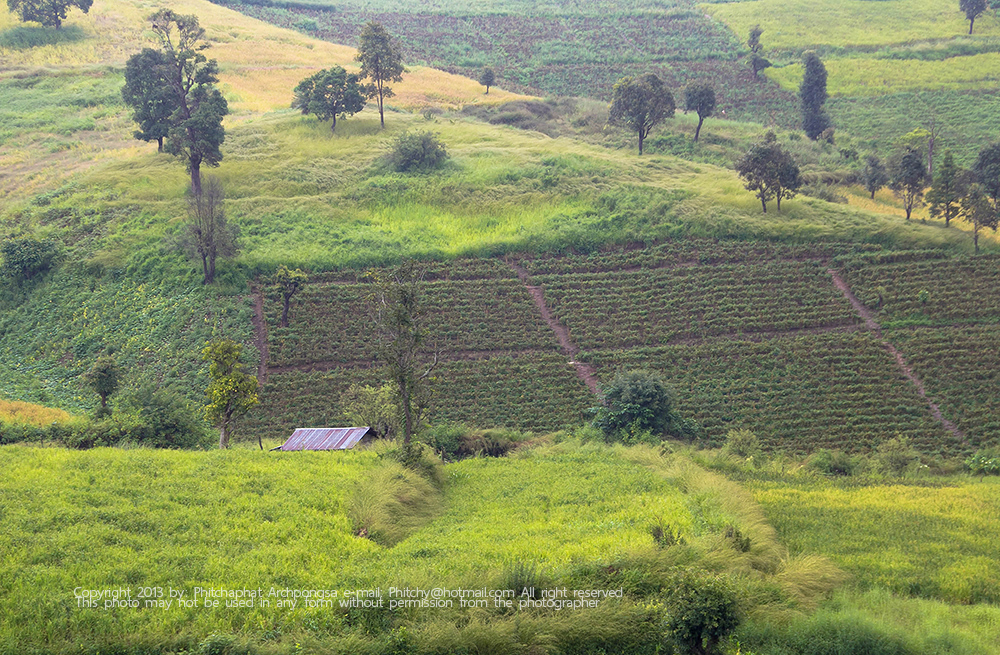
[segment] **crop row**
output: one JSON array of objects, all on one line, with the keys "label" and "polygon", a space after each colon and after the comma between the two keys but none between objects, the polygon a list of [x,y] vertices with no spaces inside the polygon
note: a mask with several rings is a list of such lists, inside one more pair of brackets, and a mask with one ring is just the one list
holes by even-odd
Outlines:
[{"label": "crop row", "polygon": [[[421,262],[417,265],[423,273],[423,280],[428,281],[449,280],[506,279],[517,279],[512,269],[504,260],[497,258],[463,258],[445,261],[431,261]],[[368,270],[343,270],[318,273],[311,276],[311,281],[315,283],[342,282],[353,282],[360,283],[365,281]]]},{"label": "crop row", "polygon": [[901,351],[914,371],[920,378],[930,397],[938,403],[944,415],[956,423],[974,445],[1000,444],[1000,347],[1000,337],[995,326],[973,326],[961,328],[907,329],[893,330],[888,337]]},{"label": "crop row", "polygon": [[847,272],[845,276],[856,295],[870,308],[877,311],[879,320],[886,321],[931,322],[973,320],[1000,320],[1000,259],[994,255],[935,261],[923,261],[861,268]]},{"label": "crop row", "polygon": [[729,241],[699,238],[668,241],[648,248],[593,253],[584,255],[550,256],[524,260],[522,264],[531,274],[538,275],[609,272],[625,269],[652,269],[678,265],[754,263],[785,259],[801,260],[805,259],[826,260],[839,256],[877,251],[879,247],[865,244],[829,243],[799,245],[764,242],[740,241]]},{"label": "crop row", "polygon": [[[537,431],[548,431],[584,422],[586,409],[595,404],[595,399],[563,356],[550,353],[533,353],[529,355],[496,356],[484,359],[443,361],[434,369],[431,385],[433,392],[428,418],[434,423],[460,423],[477,427],[507,427]],[[281,438],[298,427],[343,425],[341,398],[351,384],[378,384],[378,373],[375,369],[342,368],[324,372],[290,372],[271,375],[262,390],[260,406],[240,423],[238,430],[241,437]]]},{"label": "crop row", "polygon": [[826,447],[850,451],[868,451],[884,440],[902,434],[924,452],[958,452],[963,447],[936,422],[914,386],[901,375],[893,359],[874,336],[863,332],[770,338],[759,342],[731,341],[691,346],[675,346],[592,353],[585,357],[598,367],[599,377],[607,382],[619,368],[645,368],[661,373],[674,390],[681,413],[700,422],[711,440],[719,442],[731,428],[749,428],[774,450],[803,453]]},{"label": "crop row", "polygon": [[750,332],[850,325],[858,318],[842,294],[836,290],[823,266],[813,262],[778,261],[766,264],[680,268],[645,271],[541,277],[547,302],[581,348],[590,349],[664,344],[681,338],[697,338],[733,332]]},{"label": "crop row", "polygon": [[[518,280],[487,280],[427,282],[422,285],[428,334],[427,347],[445,352],[459,350],[493,351],[510,350],[556,350],[557,342],[524,287]],[[275,290],[269,293],[265,305],[268,325],[269,361],[271,365],[293,365],[322,361],[347,362],[370,358],[372,341],[371,322],[365,300],[372,287],[364,284],[334,284],[330,285],[308,285],[292,299],[288,328],[279,327],[282,300]]]}]

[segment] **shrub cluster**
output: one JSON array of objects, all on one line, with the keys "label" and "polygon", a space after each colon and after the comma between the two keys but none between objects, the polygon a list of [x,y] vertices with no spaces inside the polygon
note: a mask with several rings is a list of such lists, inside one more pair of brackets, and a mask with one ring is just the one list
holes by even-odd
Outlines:
[{"label": "shrub cluster", "polygon": [[386,157],[386,161],[389,167],[398,172],[408,172],[438,168],[448,157],[445,147],[434,133],[428,131],[414,133],[406,132],[397,137]]}]

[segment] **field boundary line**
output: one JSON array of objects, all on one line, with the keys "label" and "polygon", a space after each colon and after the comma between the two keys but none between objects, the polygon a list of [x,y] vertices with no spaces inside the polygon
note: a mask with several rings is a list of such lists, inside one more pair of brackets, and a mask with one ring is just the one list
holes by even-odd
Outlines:
[{"label": "field boundary line", "polygon": [[[560,353],[556,349],[532,348],[531,349],[487,350],[456,350],[440,352],[439,362],[473,361],[490,359],[496,357],[516,357],[551,354],[556,355]],[[268,366],[268,374],[278,374],[296,371],[307,372],[325,372],[337,369],[367,369],[373,367],[374,361],[370,358],[364,358],[344,361],[325,360],[298,364],[289,364]]]},{"label": "field boundary line", "polygon": [[938,404],[929,397],[922,382],[909,365],[901,352],[884,337],[881,327],[870,310],[857,298],[848,285],[835,269],[828,267],[828,272],[837,288],[841,290],[844,295],[858,313],[864,320],[866,327],[875,334],[887,352],[892,356],[900,371],[914,386],[919,394],[927,404],[934,418],[947,430],[954,436],[968,446],[968,441],[963,431],[958,428],[956,424],[944,417]]},{"label": "field boundary line", "polygon": [[555,334],[564,354],[569,358],[569,362],[574,368],[578,376],[595,395],[599,393],[596,371],[591,365],[576,360],[576,356],[580,350],[572,340],[568,328],[557,320],[545,303],[542,287],[530,285],[531,275],[522,265],[510,260],[510,265],[534,301],[542,318]]}]

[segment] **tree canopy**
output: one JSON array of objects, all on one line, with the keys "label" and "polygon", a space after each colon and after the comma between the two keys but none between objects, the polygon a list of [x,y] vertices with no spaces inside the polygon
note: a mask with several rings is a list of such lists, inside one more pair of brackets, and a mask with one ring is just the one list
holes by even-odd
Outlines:
[{"label": "tree canopy", "polygon": [[830,127],[830,121],[823,107],[827,97],[827,72],[817,53],[808,50],[803,57],[803,63],[804,73],[799,92],[800,102],[804,131],[809,138],[814,140]]},{"label": "tree canopy", "polygon": [[146,48],[127,60],[125,72],[125,84],[121,91],[123,100],[133,111],[133,119],[141,128],[132,134],[138,140],[158,142],[158,151],[163,152],[163,140],[169,133],[171,126],[171,120],[178,108],[177,99],[164,75],[170,60],[162,51]]},{"label": "tree canopy", "polygon": [[889,171],[890,175],[890,188],[903,203],[907,221],[911,218],[912,211],[923,195],[926,183],[926,172],[923,162],[923,152],[908,147],[903,153],[895,158],[891,163]]},{"label": "tree canopy", "polygon": [[651,129],[674,115],[675,105],[673,96],[660,79],[654,74],[646,74],[638,78],[628,77],[621,78],[613,87],[613,96],[609,114],[609,122],[633,131],[637,134],[639,154],[643,154],[643,144]]},{"label": "tree canopy", "polygon": [[238,253],[238,227],[229,223],[224,213],[224,191],[221,182],[215,176],[209,176],[203,189],[196,193],[192,192],[189,198],[188,217],[181,236],[181,244],[190,256],[201,261],[203,269],[203,284],[213,284],[216,272],[216,262],[218,258],[232,257]]},{"label": "tree canopy", "polygon": [[685,87],[685,111],[695,111],[699,117],[699,121],[696,130],[694,141],[698,141],[701,128],[705,118],[712,116],[716,105],[716,97],[714,89],[711,85],[703,83],[693,83]]},{"label": "tree canopy", "polygon": [[11,13],[18,15],[25,22],[31,21],[39,23],[46,27],[54,27],[60,30],[63,21],[71,8],[79,8],[84,14],[88,13],[94,0],[7,0],[8,7]]},{"label": "tree canopy", "polygon": [[202,351],[202,360],[209,362],[209,371],[210,383],[206,391],[209,403],[205,406],[206,418],[220,430],[220,449],[228,448],[230,436],[229,429],[232,420],[244,414],[258,403],[258,381],[256,377],[244,371],[244,365],[239,360],[242,349],[241,345],[229,339],[222,339],[209,342]]},{"label": "tree canopy", "polygon": [[736,171],[743,180],[746,189],[753,192],[761,202],[763,213],[767,212],[767,202],[773,199],[777,201],[778,211],[782,199],[794,197],[802,184],[799,168],[793,157],[777,141],[770,131],[762,141],[754,144],[736,164]]},{"label": "tree canopy", "polygon": [[872,199],[874,199],[875,193],[889,183],[889,176],[884,164],[876,154],[870,154],[866,159],[866,163],[861,175],[861,180],[867,191],[869,191]]},{"label": "tree canopy", "polygon": [[362,110],[365,105],[364,89],[359,83],[359,79],[357,75],[347,73],[344,68],[337,66],[331,69],[321,71],[303,80],[295,87],[292,107],[300,109],[304,115],[313,114],[321,121],[332,120],[331,131],[335,131],[338,116],[352,115]]},{"label": "tree canopy", "polygon": [[495,81],[495,72],[490,68],[488,67],[483,69],[479,79],[480,84],[486,87],[486,94],[488,95],[490,87],[494,85]]},{"label": "tree canopy", "polygon": [[951,152],[946,150],[943,162],[939,167],[930,190],[925,194],[931,216],[945,218],[945,227],[950,226],[950,221],[957,216],[959,209],[959,202],[963,193],[958,167],[956,166]]},{"label": "tree canopy", "polygon": [[985,12],[988,6],[987,0],[959,0],[959,9],[965,13],[966,17],[970,22],[968,35],[973,34],[973,26],[976,18],[980,15]]},{"label": "tree canopy", "polygon": [[384,98],[395,95],[390,87],[384,86],[388,82],[397,82],[402,80],[402,74],[405,70],[400,49],[391,36],[380,23],[372,21],[364,26],[359,37],[358,53],[355,58],[361,65],[360,78],[373,81],[367,88],[367,96],[377,98],[381,125],[384,129]]},{"label": "tree canopy", "polygon": [[221,121],[228,112],[228,103],[214,85],[217,81],[218,67],[215,60],[209,60],[201,53],[208,45],[204,43],[205,31],[200,26],[196,16],[178,14],[168,9],[161,9],[150,17],[151,29],[160,42],[164,59],[160,74],[165,81],[176,104],[170,123],[165,151],[184,158],[191,178],[192,191],[196,196],[201,194],[201,165],[218,166],[222,158],[220,147],[226,135]]},{"label": "tree canopy", "polygon": [[763,45],[759,41],[763,31],[759,24],[754,26],[750,30],[747,45],[750,51],[749,64],[753,73],[754,78],[758,78],[758,73],[772,65],[767,59],[762,56]]}]

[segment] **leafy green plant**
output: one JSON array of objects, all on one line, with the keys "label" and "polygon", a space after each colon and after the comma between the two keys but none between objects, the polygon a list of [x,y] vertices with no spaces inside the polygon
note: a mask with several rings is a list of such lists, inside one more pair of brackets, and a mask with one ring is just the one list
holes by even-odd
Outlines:
[{"label": "leafy green plant", "polygon": [[425,171],[440,167],[448,158],[448,153],[439,137],[433,133],[429,132],[406,132],[398,136],[393,143],[389,152],[386,156],[385,161],[391,169],[400,172]]},{"label": "leafy green plant", "polygon": [[738,626],[740,621],[736,596],[729,582],[722,578],[709,578],[688,574],[680,576],[672,583],[668,598],[669,617],[667,623],[669,632],[684,652],[693,655],[710,655],[715,652],[720,642]]}]

